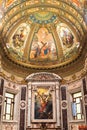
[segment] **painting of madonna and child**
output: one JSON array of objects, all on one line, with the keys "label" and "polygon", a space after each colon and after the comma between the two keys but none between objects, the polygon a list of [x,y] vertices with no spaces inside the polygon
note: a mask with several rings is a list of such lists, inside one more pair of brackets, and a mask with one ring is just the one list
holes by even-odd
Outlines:
[{"label": "painting of madonna and child", "polygon": [[54,101],[53,96],[53,91],[50,91],[50,87],[49,89],[47,88],[43,88],[39,87],[34,93],[34,121],[39,122],[37,121],[42,122],[51,122],[52,121],[53,123],[54,119],[54,106],[53,101],[54,103],[53,99]]},{"label": "painting of madonna and child", "polygon": [[47,28],[43,27],[39,28],[39,29],[34,35],[33,40],[31,44],[30,55],[30,60],[35,60],[36,62],[36,60],[40,61],[47,60],[57,60],[57,52],[55,43],[52,33],[49,32]]}]

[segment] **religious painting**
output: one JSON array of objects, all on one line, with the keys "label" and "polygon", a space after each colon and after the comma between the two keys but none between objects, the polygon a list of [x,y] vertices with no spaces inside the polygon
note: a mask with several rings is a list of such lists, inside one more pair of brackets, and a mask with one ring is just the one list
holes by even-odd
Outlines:
[{"label": "religious painting", "polygon": [[53,121],[51,122],[55,121],[55,117],[54,106],[54,97],[53,99],[54,95],[53,96],[54,92],[50,90],[52,89],[49,87],[44,87],[46,88],[42,87],[37,87],[37,88],[33,93],[33,105],[32,110],[33,108],[33,113],[32,117],[33,117],[32,121],[39,122],[49,122]]},{"label": "religious painting", "polygon": [[49,60],[47,61],[52,60],[57,60],[57,52],[55,43],[52,33],[49,32],[47,28],[43,27],[42,27],[40,28],[39,28],[38,32],[34,34],[33,40],[31,44],[30,55],[30,60],[41,61],[46,60],[44,61]]},{"label": "religious painting", "polygon": [[71,0],[71,2],[74,2],[72,3],[78,7],[81,7],[84,1],[82,0]]},{"label": "religious painting", "polygon": [[27,23],[22,23],[14,32],[11,37],[9,41],[10,42],[6,44],[8,49],[11,53],[12,54],[16,56],[22,57],[24,52],[24,49],[28,35],[30,31],[30,25],[26,24]]},{"label": "religious painting", "polygon": [[27,33],[27,29],[26,26],[22,26],[20,27],[19,27],[15,33],[12,38],[13,44],[13,45],[15,48],[19,48],[23,46],[24,44],[24,42],[26,38]]},{"label": "religious painting", "polygon": [[63,44],[63,46],[67,47],[68,48],[72,47],[72,46],[74,43],[74,36],[70,30],[69,28],[64,25],[59,25],[59,28],[58,26],[57,31],[60,37]]},{"label": "religious painting", "polygon": [[17,1],[15,0],[6,0],[6,7],[10,6],[14,1]]},{"label": "religious painting", "polygon": [[3,1],[4,0],[0,0],[0,7],[2,5]]}]

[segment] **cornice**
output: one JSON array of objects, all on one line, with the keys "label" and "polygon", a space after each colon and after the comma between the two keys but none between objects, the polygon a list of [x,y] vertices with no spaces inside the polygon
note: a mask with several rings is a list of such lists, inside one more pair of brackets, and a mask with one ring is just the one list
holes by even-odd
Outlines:
[{"label": "cornice", "polygon": [[[2,56],[2,62],[1,60],[2,66],[2,68],[6,71],[10,73],[12,73],[12,75],[16,75],[23,78],[23,80],[26,76],[35,72],[40,72],[45,71],[55,73],[59,75],[64,78],[71,75],[72,79],[71,77],[72,80],[78,79],[74,77],[75,73],[82,71],[81,72],[81,76],[83,77],[86,73],[86,71],[84,69],[85,60],[85,56],[87,52],[87,44],[86,46],[87,37],[86,32],[87,34],[87,28],[84,22],[83,15],[83,13],[82,13],[70,3],[68,1],[60,0],[59,1],[55,0],[55,2],[47,0],[43,1],[45,2],[40,2],[37,0],[37,3],[34,2],[36,1],[31,2],[31,0],[29,1],[24,1],[21,3],[20,1],[19,3],[12,6],[12,8],[10,7],[5,14],[2,21],[2,26],[0,42],[1,42],[0,47],[0,52]],[[41,11],[39,10],[44,10],[48,11],[49,9],[57,15],[60,21],[64,21],[65,24],[66,22],[73,31],[74,31],[76,36],[78,40],[81,44],[81,48],[79,55],[78,55],[68,62],[66,62],[58,66],[59,65],[54,65],[50,64],[50,66],[44,67],[45,64],[42,64],[42,66],[38,66],[38,65],[35,66],[30,64],[30,65],[25,64],[27,63],[18,62],[10,57],[8,52],[7,52],[5,44],[8,40],[8,39],[12,32],[11,30],[13,29],[13,30],[19,25],[21,21],[25,21],[28,20],[27,18],[31,13]],[[67,82],[65,79],[63,80]],[[29,39],[30,41],[32,40],[30,39]],[[4,76],[3,73],[2,76]],[[26,56],[26,51],[25,54]],[[24,83],[24,80],[23,81]]]}]

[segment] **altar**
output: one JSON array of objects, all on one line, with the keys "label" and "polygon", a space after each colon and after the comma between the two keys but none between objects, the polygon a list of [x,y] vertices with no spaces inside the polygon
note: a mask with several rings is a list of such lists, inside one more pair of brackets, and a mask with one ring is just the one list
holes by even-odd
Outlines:
[{"label": "altar", "polygon": [[50,129],[55,130],[59,130],[60,128],[60,118],[61,114],[60,107],[60,84],[61,78],[57,75],[52,73],[40,72],[42,73],[37,73],[30,75],[26,78],[27,84],[28,82],[27,97],[27,108],[26,113],[27,117],[26,122],[27,122],[26,124],[27,130],[32,130],[36,129],[45,130],[45,129],[50,130]]}]

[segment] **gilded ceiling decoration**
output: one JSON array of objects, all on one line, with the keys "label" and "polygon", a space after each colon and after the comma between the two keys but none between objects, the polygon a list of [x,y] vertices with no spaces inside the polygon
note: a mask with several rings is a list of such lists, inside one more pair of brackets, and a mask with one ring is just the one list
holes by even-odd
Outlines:
[{"label": "gilded ceiling decoration", "polygon": [[50,61],[49,60],[51,61],[52,59],[52,61],[57,60],[57,51],[53,36],[52,35],[52,34],[48,32],[48,30],[44,27],[40,27],[42,28],[39,28],[38,32],[34,35],[33,40],[31,44],[30,53],[30,60],[39,61],[37,62],[46,60]]},{"label": "gilded ceiling decoration", "polygon": [[41,11],[42,12],[38,12],[30,15],[30,18],[32,22],[40,24],[44,24],[53,23],[57,18],[56,14],[55,14],[51,12]]},{"label": "gilded ceiling decoration", "polygon": [[0,1],[0,3],[2,14],[0,12],[1,22],[0,26],[1,38],[1,50],[3,63],[6,61],[11,62],[11,65],[20,66],[28,69],[54,69],[66,66],[70,64],[73,64],[83,53],[83,48],[85,44],[86,34],[86,24],[83,17],[84,13],[83,9],[84,5],[84,4],[83,0],[17,0],[7,0],[5,1]]},{"label": "gilded ceiling decoration", "polygon": [[[32,29],[31,31],[32,24],[26,23],[22,23],[16,28],[15,28],[13,33],[8,40],[8,41],[6,44],[6,48],[9,53],[9,56],[12,57],[12,61],[14,59],[20,61],[25,64],[25,60],[27,65],[31,65],[35,66],[35,62],[38,67],[42,66],[42,68],[44,63],[44,67],[46,67],[50,65],[52,66],[54,61],[54,65],[58,65],[58,66],[65,62],[68,62],[69,60],[73,60],[73,57],[77,55],[78,57],[80,47],[80,43],[74,34],[71,30],[67,25],[63,23],[55,24],[55,28],[53,30],[51,26],[52,25],[46,25],[41,23],[40,25],[36,25],[34,29],[36,31],[32,32]],[[31,33],[33,33],[32,38],[31,36],[31,40],[29,40]],[[62,56],[60,56],[60,53],[62,53]],[[52,30],[48,29],[51,28]],[[45,20],[46,22],[46,17]],[[61,48],[58,47],[60,46]],[[48,17],[47,18],[48,20]]]}]

